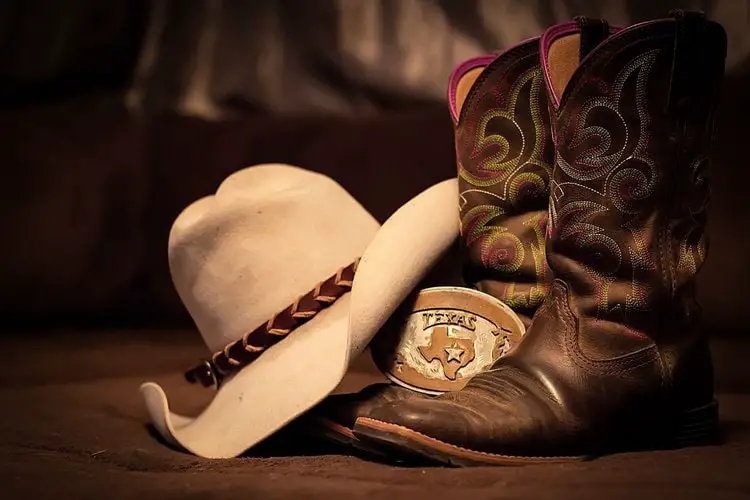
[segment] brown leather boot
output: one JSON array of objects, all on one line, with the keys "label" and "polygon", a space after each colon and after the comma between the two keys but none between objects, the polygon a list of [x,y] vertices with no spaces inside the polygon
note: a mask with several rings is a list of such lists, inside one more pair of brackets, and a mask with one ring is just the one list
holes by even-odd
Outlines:
[{"label": "brown leather boot", "polygon": [[551,104],[557,156],[551,188],[547,259],[555,278],[520,347],[489,370],[474,377],[463,390],[429,400],[380,405],[355,423],[354,433],[359,439],[432,458],[444,464],[514,464],[570,460],[619,451],[714,443],[718,434],[717,404],[713,398],[712,364],[706,340],[701,333],[694,290],[695,277],[705,257],[704,212],[708,195],[707,166],[715,105],[724,70],[727,38],[722,27],[699,14],[677,11],[664,19],[638,24],[618,32],[596,46],[581,43],[590,38],[587,23],[569,23],[548,29],[541,41],[542,60]]},{"label": "brown leather boot", "polygon": [[[463,63],[454,70],[448,83],[448,100],[454,127],[460,192],[461,242],[460,255],[465,284],[496,297],[511,306],[527,328],[535,310],[544,298],[549,283],[544,252],[544,239],[549,193],[549,183],[554,155],[542,72],[539,62],[539,38],[520,44],[502,53],[474,58]],[[433,397],[393,384],[376,384],[358,393],[330,396],[310,414],[313,432],[334,441],[374,452],[378,449],[356,441],[351,430],[357,417],[369,415],[372,408],[387,402],[397,403],[406,400],[428,400]]]}]

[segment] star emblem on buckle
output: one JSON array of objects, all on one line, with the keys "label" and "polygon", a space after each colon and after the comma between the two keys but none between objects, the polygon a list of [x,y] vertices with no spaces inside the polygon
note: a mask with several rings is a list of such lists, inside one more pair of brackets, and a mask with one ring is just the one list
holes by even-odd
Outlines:
[{"label": "star emblem on buckle", "polygon": [[464,353],[465,349],[461,348],[455,341],[453,344],[448,347],[444,349],[447,355],[447,362],[455,361],[459,363],[461,362],[461,357]]}]

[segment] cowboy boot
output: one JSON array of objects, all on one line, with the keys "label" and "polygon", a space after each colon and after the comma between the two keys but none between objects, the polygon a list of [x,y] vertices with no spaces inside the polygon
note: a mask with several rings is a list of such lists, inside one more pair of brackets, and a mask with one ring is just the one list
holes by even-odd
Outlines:
[{"label": "cowboy boot", "polygon": [[548,29],[541,41],[542,61],[553,120],[557,160],[551,185],[550,222],[547,233],[547,261],[555,278],[520,347],[483,373],[474,377],[463,390],[429,400],[380,405],[355,423],[354,433],[359,439],[425,456],[446,464],[513,464],[572,460],[625,450],[649,449],[713,443],[717,439],[718,411],[713,396],[712,366],[707,342],[699,327],[699,312],[694,289],[695,277],[706,256],[705,209],[708,195],[707,166],[714,111],[724,71],[727,38],[721,25],[705,20],[701,14],[675,11],[667,18],[638,24],[617,32],[595,47],[582,44],[586,23],[568,23]]},{"label": "cowboy boot", "polygon": [[[461,231],[459,257],[464,281],[467,285],[500,299],[514,310],[525,326],[529,325],[533,313],[543,299],[548,286],[546,262],[544,256],[544,237],[549,191],[549,182],[554,154],[551,140],[549,116],[543,91],[544,83],[538,55],[538,37],[501,53],[473,58],[456,67],[448,82],[448,100],[454,128],[459,184]],[[408,400],[430,400],[432,396],[392,384],[374,384],[358,393],[331,396],[311,413],[314,432],[338,443],[355,446],[366,451],[381,453],[379,449],[357,441],[352,432],[356,418],[369,415],[373,408],[385,403],[398,403]],[[526,139],[521,146],[516,142],[518,138]],[[504,139],[512,134],[511,144]]]}]

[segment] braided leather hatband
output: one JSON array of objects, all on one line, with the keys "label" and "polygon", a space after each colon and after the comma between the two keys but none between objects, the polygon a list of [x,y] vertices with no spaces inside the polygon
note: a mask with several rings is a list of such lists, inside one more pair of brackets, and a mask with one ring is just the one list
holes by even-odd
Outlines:
[{"label": "braided leather hatband", "polygon": [[359,259],[349,265],[340,269],[333,275],[317,285],[314,289],[297,299],[294,303],[275,315],[267,322],[244,334],[242,338],[229,344],[223,349],[214,353],[211,360],[203,360],[201,364],[184,373],[186,378],[191,383],[198,382],[207,387],[212,386],[217,388],[225,377],[238,371],[248,365],[256,359],[267,349],[283,339],[294,330],[309,321],[321,311],[332,305],[335,301],[351,290]]}]

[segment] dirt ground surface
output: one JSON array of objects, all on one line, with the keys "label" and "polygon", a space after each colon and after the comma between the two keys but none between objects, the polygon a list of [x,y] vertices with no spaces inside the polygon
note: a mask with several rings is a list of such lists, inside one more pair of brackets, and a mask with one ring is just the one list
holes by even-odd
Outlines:
[{"label": "dirt ground surface", "polygon": [[[341,450],[290,436],[282,431],[245,457],[228,460],[206,460],[168,448],[148,429],[146,411],[137,389],[143,381],[153,380],[164,384],[176,411],[190,412],[200,408],[212,393],[184,383],[180,372],[205,353],[199,337],[195,332],[86,332],[21,333],[4,336],[0,341],[4,361],[0,367],[0,461],[1,498],[8,499],[81,498],[104,499],[207,499],[220,498],[269,499],[339,498],[396,499],[572,498],[577,499],[660,498],[698,499],[750,498],[750,394],[738,392],[720,394],[721,412],[727,442],[720,446],[670,451],[624,454],[576,464],[452,469],[425,467],[400,467],[348,455]],[[360,363],[344,391],[369,382],[374,379]]]}]

